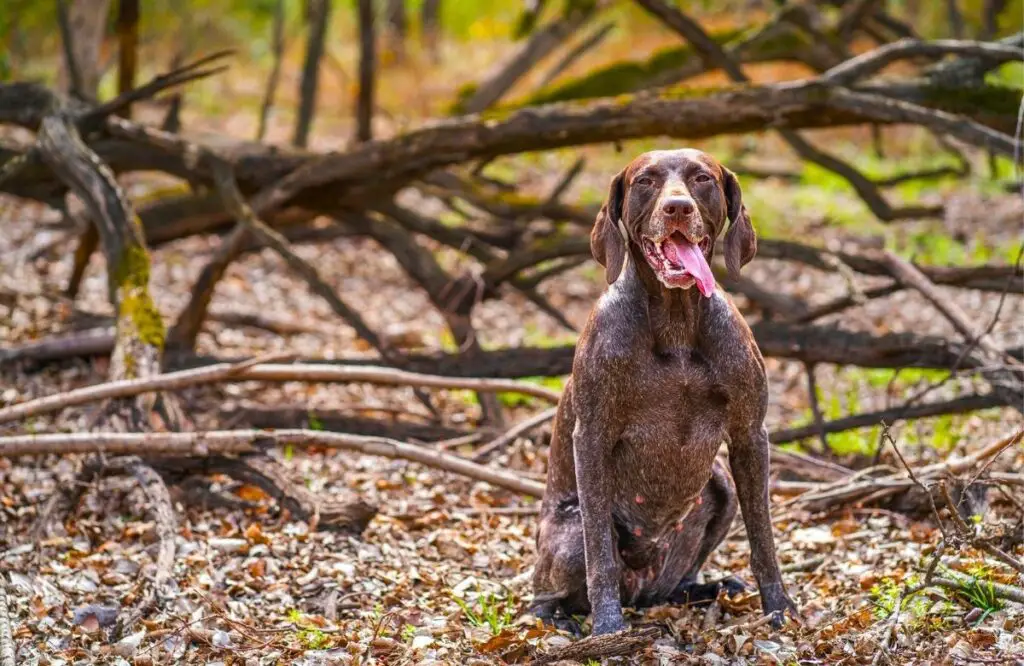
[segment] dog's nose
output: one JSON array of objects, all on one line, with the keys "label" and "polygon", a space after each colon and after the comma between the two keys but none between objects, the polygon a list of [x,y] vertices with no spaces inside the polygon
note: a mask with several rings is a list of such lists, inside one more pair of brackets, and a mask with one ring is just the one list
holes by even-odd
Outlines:
[{"label": "dog's nose", "polygon": [[670,217],[679,218],[688,216],[694,212],[695,206],[693,199],[687,196],[673,196],[668,198],[663,202],[662,209],[663,214]]}]

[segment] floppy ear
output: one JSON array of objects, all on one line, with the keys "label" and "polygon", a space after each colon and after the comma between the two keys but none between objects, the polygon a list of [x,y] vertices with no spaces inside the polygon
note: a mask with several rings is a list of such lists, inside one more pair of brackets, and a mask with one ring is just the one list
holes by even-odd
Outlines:
[{"label": "floppy ear", "polygon": [[732,172],[723,167],[725,196],[727,204],[727,214],[730,221],[730,226],[724,237],[724,255],[726,266],[730,275],[735,279],[739,274],[741,267],[753,259],[757,250],[756,234],[747,210],[742,200],[742,192],[737,178]]},{"label": "floppy ear", "polygon": [[590,243],[593,257],[606,268],[606,280],[609,285],[619,277],[625,258],[628,238],[624,238],[625,228],[622,222],[624,191],[624,179],[625,169],[612,178],[607,198],[598,214],[591,235]]}]

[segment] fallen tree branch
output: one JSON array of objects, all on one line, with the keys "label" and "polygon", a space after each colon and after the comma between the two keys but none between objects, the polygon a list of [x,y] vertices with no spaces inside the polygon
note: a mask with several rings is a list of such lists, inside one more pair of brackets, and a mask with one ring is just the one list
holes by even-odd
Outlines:
[{"label": "fallen tree branch", "polygon": [[11,626],[9,607],[7,592],[7,584],[6,575],[0,573],[0,666],[16,666],[15,657],[15,651]]},{"label": "fallen tree branch", "polygon": [[101,452],[108,455],[134,455],[142,453],[153,459],[165,456],[207,456],[211,454],[258,453],[272,446],[288,444],[303,447],[311,446],[357,452],[362,454],[410,461],[489,483],[495,486],[536,497],[542,497],[545,485],[507,471],[490,468],[442,451],[388,439],[300,429],[296,430],[262,431],[245,430],[235,431],[125,433],[84,433],[25,435],[0,438],[0,457]]},{"label": "fallen tree branch", "polygon": [[160,476],[154,469],[137,457],[132,456],[118,461],[108,461],[104,463],[108,468],[130,473],[136,479],[147,501],[149,511],[152,516],[158,547],[155,559],[155,571],[153,580],[129,617],[119,618],[114,635],[119,638],[124,636],[142,619],[151,613],[158,603],[172,577],[175,551],[176,523],[173,506],[167,487]]},{"label": "fallen tree branch", "polygon": [[592,635],[562,646],[550,650],[535,657],[531,664],[539,666],[556,662],[583,662],[617,656],[632,656],[637,654],[661,635],[661,631],[654,626],[644,628],[632,628],[610,634]]},{"label": "fallen tree branch", "polygon": [[928,41],[913,39],[904,39],[881,46],[874,50],[847,60],[827,71],[821,77],[822,81],[834,85],[848,85],[871,76],[897,60],[923,56],[933,58],[937,58],[947,55],[971,56],[979,58],[993,66],[1024,59],[1021,49],[1011,46],[977,41],[944,39]]},{"label": "fallen tree branch", "polygon": [[237,364],[221,364],[211,367],[186,370],[160,375],[109,382],[17,404],[0,410],[0,424],[55,411],[68,407],[106,399],[129,397],[152,392],[179,389],[197,385],[221,382],[265,381],[278,382],[363,382],[395,386],[408,386],[471,390],[485,392],[512,392],[557,402],[561,394],[536,384],[500,379],[468,378],[456,378],[422,374],[385,367],[300,364],[282,364],[260,363],[258,359]]},{"label": "fallen tree branch", "polygon": [[914,405],[903,405],[889,409],[857,414],[818,424],[814,423],[804,426],[774,431],[768,437],[773,444],[780,444],[807,439],[821,435],[832,434],[865,427],[877,426],[884,422],[890,424],[900,420],[905,420],[971,412],[983,409],[1001,406],[1003,402],[994,394],[962,396],[946,401]]}]

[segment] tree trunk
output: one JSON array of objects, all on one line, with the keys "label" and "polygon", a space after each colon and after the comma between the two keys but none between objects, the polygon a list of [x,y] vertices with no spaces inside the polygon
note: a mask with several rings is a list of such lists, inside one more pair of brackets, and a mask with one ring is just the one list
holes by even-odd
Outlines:
[{"label": "tree trunk", "polygon": [[270,111],[273,105],[279,80],[284,47],[284,31],[285,13],[284,0],[277,0],[275,7],[272,44],[273,54],[273,65],[266,86],[260,112],[256,140],[261,142],[265,138]]},{"label": "tree trunk", "polygon": [[[134,87],[137,65],[138,29],[140,14],[139,0],[120,0],[117,21],[117,27],[119,50],[118,93],[123,94]],[[131,118],[131,106],[127,104],[119,114],[126,118]]]},{"label": "tree trunk", "polygon": [[359,84],[356,107],[356,115],[357,125],[356,138],[357,142],[364,142],[372,139],[372,121],[374,98],[375,42],[375,30],[373,4],[372,0],[358,0],[358,17],[360,41]]},{"label": "tree trunk", "polygon": [[421,11],[421,29],[423,45],[433,61],[437,64],[440,60],[440,51],[439,46],[441,34],[441,0],[423,0]]},{"label": "tree trunk", "polygon": [[473,89],[466,99],[458,101],[454,112],[461,113],[478,113],[487,109],[497,102],[523,77],[538,63],[557,49],[576,33],[593,14],[593,8],[589,6],[583,8],[570,10],[567,15],[556,19],[533,33],[530,37],[509,60],[504,62]]},{"label": "tree trunk", "polygon": [[[87,97],[95,98],[100,78],[100,53],[106,31],[106,20],[109,12],[110,0],[72,0],[68,12],[71,37],[70,50],[73,56],[81,81],[82,88],[79,92]],[[69,90],[72,82],[67,61],[62,61],[58,76],[58,87],[63,90]]]},{"label": "tree trunk", "polygon": [[399,62],[404,61],[406,57],[406,40],[408,32],[408,23],[405,0],[387,0],[386,11],[386,32],[387,46]]},{"label": "tree trunk", "polygon": [[296,147],[306,147],[315,111],[320,61],[324,52],[326,33],[330,11],[330,0],[307,0],[307,20],[309,31],[307,46],[300,87],[300,105],[293,143]]}]

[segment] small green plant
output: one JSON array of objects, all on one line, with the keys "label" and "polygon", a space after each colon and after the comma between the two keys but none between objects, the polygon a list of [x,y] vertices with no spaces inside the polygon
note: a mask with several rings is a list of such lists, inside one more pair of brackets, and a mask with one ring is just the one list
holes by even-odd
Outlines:
[{"label": "small green plant", "polygon": [[472,606],[465,600],[453,595],[452,597],[455,602],[462,610],[467,620],[471,625],[479,627],[487,627],[493,635],[498,635],[514,621],[516,605],[514,596],[510,593],[505,597],[499,597],[491,593],[478,596],[476,601]]},{"label": "small green plant", "polygon": [[400,634],[403,642],[410,643],[413,639],[415,635],[416,631],[416,627],[411,624],[405,624],[402,628]]},{"label": "small green plant", "polygon": [[961,581],[961,586],[957,593],[960,598],[968,603],[973,607],[983,611],[975,626],[979,625],[991,614],[1003,608],[1004,604],[996,594],[993,582],[989,580],[984,580],[973,576],[969,581]]},{"label": "small green plant", "polygon": [[[875,607],[874,614],[877,619],[885,619],[891,616],[899,603],[901,613],[905,613],[915,626],[920,626],[921,621],[929,614],[930,606],[929,600],[920,595],[916,594],[906,598],[903,597],[905,586],[898,584],[893,578],[886,578],[871,588],[871,596]],[[912,576],[905,581],[906,588],[912,587],[920,582],[918,577]]]},{"label": "small green plant", "polygon": [[290,609],[286,614],[287,620],[296,626],[297,630],[295,634],[296,639],[305,649],[314,650],[320,650],[330,647],[332,643],[330,636],[312,624],[305,618],[301,612],[296,609]]},{"label": "small green plant", "polygon": [[322,421],[312,412],[308,412],[307,416],[307,420],[309,429],[316,431],[320,431],[324,430],[324,426]]}]

